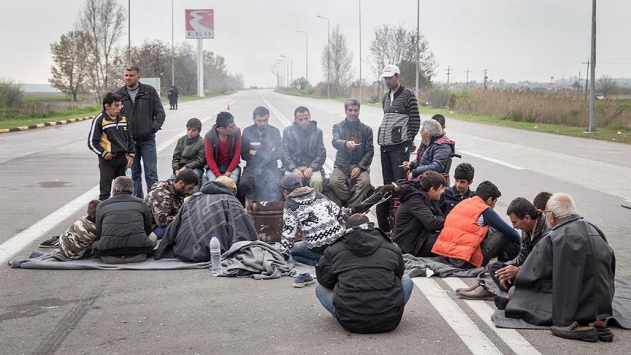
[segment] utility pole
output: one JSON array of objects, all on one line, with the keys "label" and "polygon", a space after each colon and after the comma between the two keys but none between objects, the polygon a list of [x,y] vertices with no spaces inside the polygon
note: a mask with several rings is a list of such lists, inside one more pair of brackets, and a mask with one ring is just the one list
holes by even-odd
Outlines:
[{"label": "utility pole", "polygon": [[484,90],[487,90],[487,82],[488,78],[487,73],[487,69],[485,69],[483,70],[484,76]]},{"label": "utility pole", "polygon": [[596,56],[596,0],[592,0],[592,11],[591,44],[591,61],[590,76],[591,80],[590,85],[590,96],[589,101],[590,105],[589,112],[589,123],[588,132],[596,132],[595,123],[595,115],[594,111],[595,107],[595,78]]},{"label": "utility pole", "polygon": [[447,71],[447,86],[449,86],[450,78],[451,70],[449,65],[446,71]]},{"label": "utility pole", "polygon": [[470,70],[468,68],[466,71],[466,87],[468,90],[469,86],[469,74]]},{"label": "utility pole", "polygon": [[415,94],[418,99],[419,93],[419,81],[420,59],[420,0],[417,0],[417,22],[416,45],[416,50],[415,48],[416,53],[415,57],[416,61],[415,70]]},{"label": "utility pole", "polygon": [[362,53],[361,42],[362,44],[361,37],[361,0],[358,0],[359,9],[358,13],[359,17],[359,82],[358,99],[361,104],[362,101]]},{"label": "utility pole", "polygon": [[587,99],[588,91],[590,67],[590,59],[588,59],[587,62],[581,62],[582,64],[586,64],[587,66],[585,89],[585,96]]}]

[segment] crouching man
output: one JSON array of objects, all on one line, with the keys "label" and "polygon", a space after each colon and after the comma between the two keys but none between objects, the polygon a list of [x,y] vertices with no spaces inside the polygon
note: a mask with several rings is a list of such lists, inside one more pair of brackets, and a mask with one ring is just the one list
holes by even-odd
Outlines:
[{"label": "crouching man", "polygon": [[410,278],[404,274],[404,264],[401,251],[398,246],[379,229],[369,222],[368,217],[362,214],[355,214],[347,220],[347,229],[345,235],[324,251],[324,255],[315,267],[319,284],[316,288],[316,295],[326,310],[330,312],[338,321],[340,325],[349,331],[357,333],[382,333],[396,329],[402,318],[404,307],[412,294],[413,284]]}]

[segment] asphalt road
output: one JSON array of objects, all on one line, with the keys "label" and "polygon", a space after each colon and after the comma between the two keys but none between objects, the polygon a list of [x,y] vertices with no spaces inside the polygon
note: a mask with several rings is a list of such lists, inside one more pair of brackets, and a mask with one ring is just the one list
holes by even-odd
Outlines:
[{"label": "asphalt road", "polygon": [[[60,233],[84,212],[87,201],[98,196],[98,177],[97,158],[86,148],[90,121],[0,135],[0,262],[0,299],[0,354],[171,354],[288,354],[309,352],[326,354],[411,353],[436,354],[525,354],[592,353],[627,354],[631,344],[630,332],[616,329],[614,343],[584,343],[556,338],[546,331],[497,330],[488,318],[494,307],[491,302],[463,301],[454,296],[453,289],[473,282],[469,279],[415,279],[416,286],[399,329],[387,334],[360,335],[344,332],[317,302],[312,285],[304,289],[293,289],[291,278],[266,281],[215,278],[206,270],[162,271],[58,271],[10,269],[5,262],[15,255],[27,255],[47,236]],[[627,234],[631,211],[619,205],[631,199],[631,187],[626,183],[631,174],[631,146],[481,125],[447,118],[447,133],[455,141],[463,162],[470,162],[476,169],[475,185],[484,180],[493,180],[503,193],[495,209],[503,216],[509,202],[518,195],[531,199],[540,191],[567,192],[575,198],[579,213],[602,228],[617,253],[617,275],[631,281],[630,244]],[[343,103],[293,97],[262,90],[240,92],[233,95],[180,104],[180,111],[167,111],[167,121],[157,137],[160,179],[167,178],[170,173],[170,161],[176,139],[184,134],[187,119],[198,116],[204,123],[204,133],[211,127],[215,114],[229,104],[240,128],[250,125],[253,108],[262,104],[272,111],[270,123],[281,129],[292,121],[294,108],[300,104],[309,107],[313,118],[323,130],[330,164],[335,152],[330,144],[332,125],[343,118]],[[380,108],[363,106],[360,118],[376,130],[381,118]],[[381,182],[379,154],[374,159],[371,176],[375,185]]]}]

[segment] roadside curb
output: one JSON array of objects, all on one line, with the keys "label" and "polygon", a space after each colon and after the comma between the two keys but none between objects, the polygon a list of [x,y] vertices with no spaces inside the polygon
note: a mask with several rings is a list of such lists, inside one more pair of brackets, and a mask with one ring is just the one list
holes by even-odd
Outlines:
[{"label": "roadside curb", "polygon": [[26,126],[22,126],[5,129],[0,129],[0,134],[5,133],[17,132],[22,131],[41,128],[52,126],[62,125],[70,123],[88,120],[95,118],[92,116],[87,117],[73,118],[64,120],[54,121],[36,124]]}]

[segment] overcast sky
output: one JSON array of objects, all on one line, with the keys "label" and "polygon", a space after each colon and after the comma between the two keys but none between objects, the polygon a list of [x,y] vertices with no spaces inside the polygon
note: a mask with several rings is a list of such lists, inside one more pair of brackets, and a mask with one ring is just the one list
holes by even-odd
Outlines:
[{"label": "overcast sky", "polygon": [[[482,81],[482,71],[487,68],[489,79],[514,82],[520,80],[545,81],[578,75],[585,76],[586,66],[582,64],[590,55],[591,0],[420,0],[420,29],[427,39],[439,65],[435,80],[445,82],[447,66],[452,68],[451,81],[464,82],[469,68],[469,80]],[[204,47],[226,58],[229,72],[243,74],[246,85],[268,86],[276,83],[270,67],[283,55],[293,58],[293,78],[305,75],[305,35],[296,30],[308,32],[309,78],[312,83],[323,80],[321,55],[327,40],[327,22],[315,16],[329,17],[331,28],[339,24],[354,58],[355,78],[359,77],[359,0],[174,0],[174,30],[176,43],[186,40],[184,30],[184,9],[211,8],[215,10],[215,39],[204,40]],[[3,0],[0,15],[0,76],[22,83],[47,83],[51,67],[50,43],[57,41],[61,35],[72,29],[86,0],[31,0],[13,1]],[[631,78],[631,0],[598,0],[597,78],[605,74],[618,78]],[[402,25],[416,29],[417,0],[361,0],[361,38],[363,79],[376,80],[376,74],[370,70],[369,46],[374,34],[374,28],[383,24]],[[171,43],[171,0],[131,0],[131,40],[133,45],[154,38]],[[126,32],[119,45],[127,46]],[[117,0],[126,7],[128,0]]]}]

